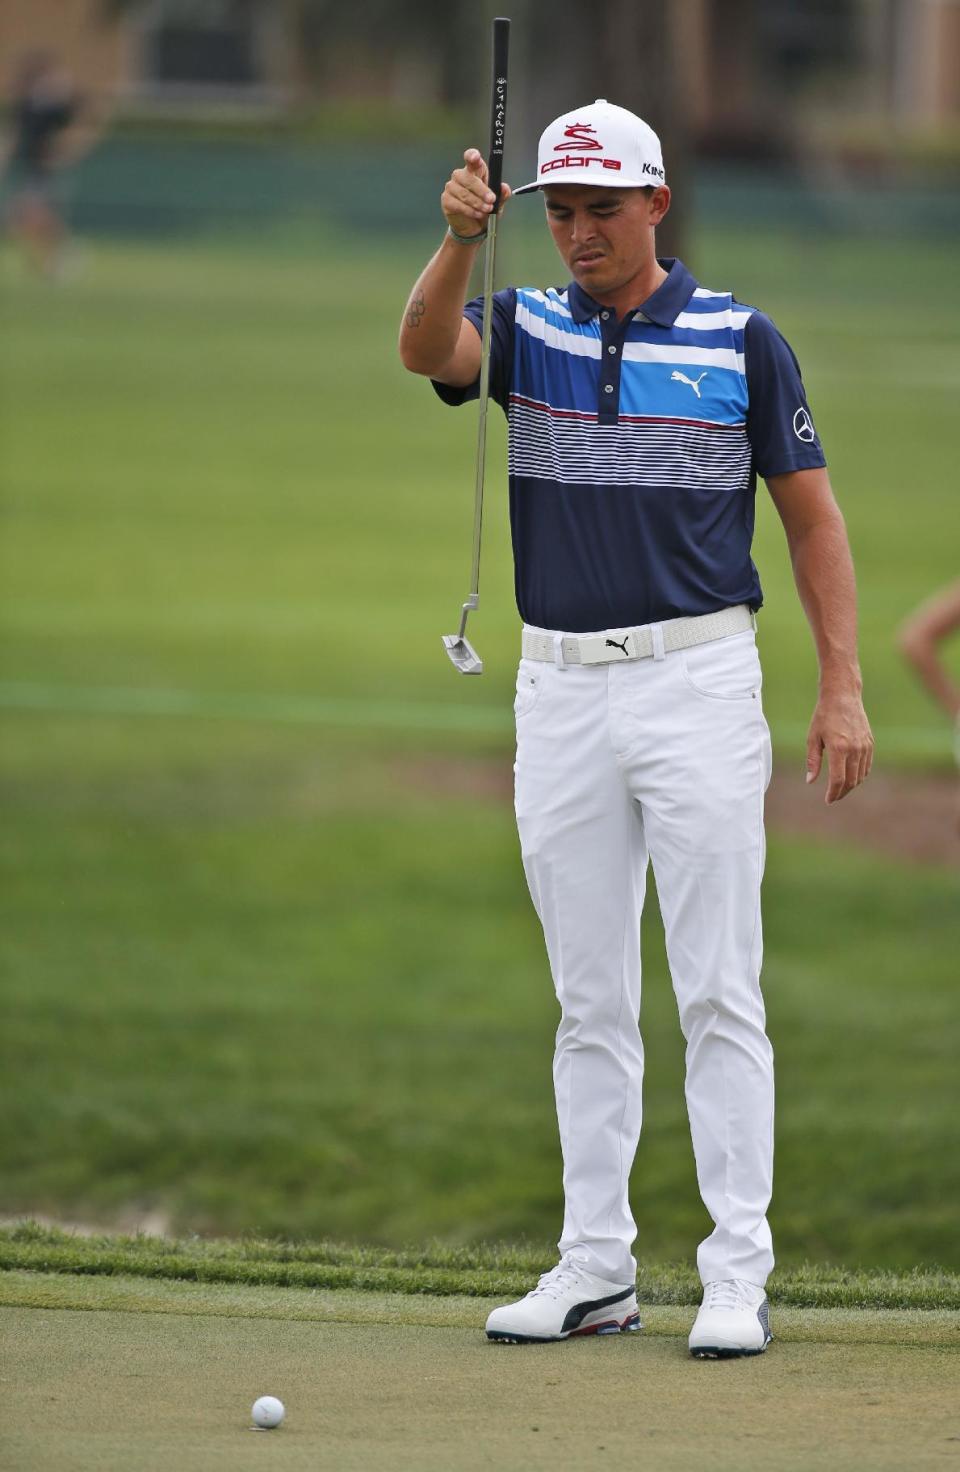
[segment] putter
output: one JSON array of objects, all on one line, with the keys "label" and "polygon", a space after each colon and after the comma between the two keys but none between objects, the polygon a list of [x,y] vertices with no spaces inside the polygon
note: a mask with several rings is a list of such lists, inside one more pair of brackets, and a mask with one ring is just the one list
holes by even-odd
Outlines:
[{"label": "putter", "polygon": [[497,17],[493,22],[493,64],[491,118],[491,140],[488,160],[489,174],[488,184],[495,197],[496,203],[490,215],[485,246],[484,275],[484,305],[482,329],[472,566],[469,596],[462,606],[458,633],[442,636],[443,645],[455,668],[463,675],[480,675],[483,669],[482,660],[466,636],[467,615],[478,608],[486,438],[486,426],[489,386],[496,239],[502,170],[507,92],[507,75],[510,20]]}]

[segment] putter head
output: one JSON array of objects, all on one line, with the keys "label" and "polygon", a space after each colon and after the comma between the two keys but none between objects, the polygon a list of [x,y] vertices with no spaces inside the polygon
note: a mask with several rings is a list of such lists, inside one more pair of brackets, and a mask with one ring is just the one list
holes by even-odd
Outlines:
[{"label": "putter head", "polygon": [[466,675],[478,675],[482,673],[483,667],[482,660],[465,636],[459,635],[447,635],[441,637],[444,647],[451,661],[460,673]]}]

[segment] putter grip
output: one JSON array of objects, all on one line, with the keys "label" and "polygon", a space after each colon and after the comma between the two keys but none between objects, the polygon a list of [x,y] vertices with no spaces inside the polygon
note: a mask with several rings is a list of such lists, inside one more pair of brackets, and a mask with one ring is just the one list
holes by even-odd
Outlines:
[{"label": "putter grip", "polygon": [[489,186],[499,204],[502,177],[506,114],[510,22],[508,18],[499,17],[493,20],[493,55],[490,146],[488,156]]}]

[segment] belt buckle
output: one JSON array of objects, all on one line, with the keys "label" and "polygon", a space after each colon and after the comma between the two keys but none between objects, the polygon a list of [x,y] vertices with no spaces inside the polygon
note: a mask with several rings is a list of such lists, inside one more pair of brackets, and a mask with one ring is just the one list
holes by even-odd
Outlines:
[{"label": "belt buckle", "polygon": [[[619,662],[623,660],[636,660],[639,656],[637,632],[634,628],[626,631],[622,640],[618,641],[608,636],[605,637],[604,645],[605,663]],[[606,652],[612,649],[613,652]]]}]

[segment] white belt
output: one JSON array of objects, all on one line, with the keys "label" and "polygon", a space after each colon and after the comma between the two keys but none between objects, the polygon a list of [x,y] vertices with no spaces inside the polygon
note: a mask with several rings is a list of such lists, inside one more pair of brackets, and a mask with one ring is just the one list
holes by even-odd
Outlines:
[{"label": "white belt", "polygon": [[680,618],[623,630],[612,630],[600,633],[562,636],[525,627],[522,636],[522,656],[528,660],[553,662],[561,665],[593,665],[655,657],[662,658],[664,654],[756,628],[755,617],[747,605],[738,605],[708,615]]}]

